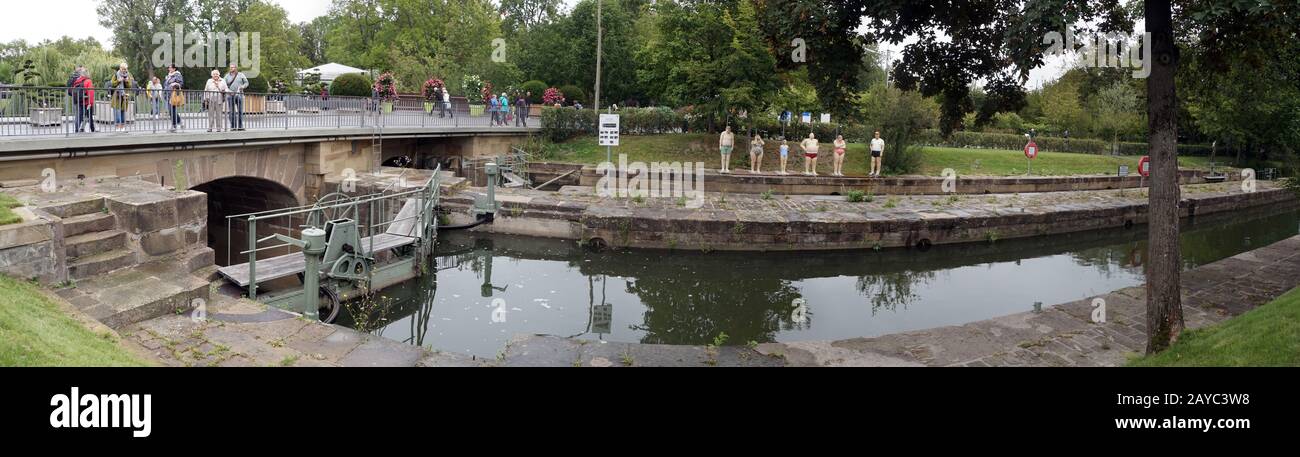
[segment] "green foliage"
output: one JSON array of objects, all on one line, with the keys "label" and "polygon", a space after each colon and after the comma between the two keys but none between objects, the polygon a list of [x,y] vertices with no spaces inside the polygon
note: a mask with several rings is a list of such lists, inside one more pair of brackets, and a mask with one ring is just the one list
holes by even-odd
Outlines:
[{"label": "green foliage", "polygon": [[520,85],[520,91],[526,93],[531,91],[531,96],[528,98],[530,102],[536,104],[541,103],[545,91],[548,87],[544,82],[536,80],[529,80]]},{"label": "green foliage", "polygon": [[564,94],[566,101],[571,103],[577,101],[589,106],[590,104],[590,100],[582,89],[574,85],[565,85],[558,88],[560,92]]},{"label": "green foliage", "polygon": [[111,334],[94,332],[68,316],[50,296],[36,285],[0,275],[0,335],[0,366],[143,366],[149,363],[118,344]]},{"label": "green foliage", "polygon": [[260,75],[249,79],[249,83],[246,92],[253,93],[267,93],[269,90],[269,84],[267,79],[264,75]]},{"label": "green foliage", "polygon": [[594,110],[580,110],[568,108],[543,107],[541,116],[542,136],[554,142],[561,142],[585,134],[594,134],[598,117]]},{"label": "green foliage", "polygon": [[882,165],[889,174],[904,174],[913,173],[919,170],[922,160],[921,142],[923,131],[935,125],[937,108],[932,102],[921,97],[919,93],[911,91],[905,91],[881,85],[875,87],[868,93],[861,96],[859,102],[864,108],[863,116],[867,119],[867,125],[873,131],[879,131],[885,143],[885,151]]},{"label": "green foliage", "polygon": [[353,73],[340,75],[333,81],[330,87],[330,94],[336,96],[347,96],[368,97],[372,96],[372,90],[373,83],[367,75]]},{"label": "green foliage", "polygon": [[847,201],[850,202],[862,202],[866,201],[866,194],[864,191],[855,189],[856,190],[851,190],[846,193]]}]

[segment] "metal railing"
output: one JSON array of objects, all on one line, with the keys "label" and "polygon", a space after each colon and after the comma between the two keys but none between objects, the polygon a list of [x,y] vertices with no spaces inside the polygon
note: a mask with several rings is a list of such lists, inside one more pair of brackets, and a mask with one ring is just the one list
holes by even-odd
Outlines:
[{"label": "metal railing", "polygon": [[[103,88],[73,89],[62,87],[11,87],[0,87],[0,137],[82,136],[95,132],[159,133],[241,129],[245,130],[412,127],[515,127],[517,122],[496,123],[489,112],[474,112],[466,105],[433,103],[426,105],[423,100],[386,102],[369,97],[359,97],[253,93],[234,94],[187,90],[181,91],[136,89],[118,91]],[[539,127],[541,122],[532,116],[528,121],[530,127]],[[173,105],[173,92],[179,92],[179,104]],[[513,106],[511,116],[518,114]]]},{"label": "metal railing", "polygon": [[[440,167],[433,170],[432,176],[420,187],[403,191],[389,193],[390,186],[376,193],[320,202],[310,205],[226,216],[227,240],[227,258],[230,258],[234,224],[243,223],[246,230],[248,249],[238,252],[240,256],[247,255],[248,280],[247,291],[249,298],[257,299],[257,265],[258,253],[283,249],[286,255],[292,255],[293,246],[288,244],[258,246],[273,237],[258,238],[257,222],[265,221],[286,220],[291,224],[296,219],[305,219],[309,222],[298,229],[310,227],[324,228],[324,224],[337,215],[350,215],[357,219],[359,234],[362,240],[361,247],[366,255],[373,254],[375,236],[386,232],[388,227],[396,223],[414,219],[414,234],[392,234],[403,237],[418,238],[418,255],[425,256],[431,255],[437,229],[437,215],[435,210],[440,200]],[[406,217],[399,217],[401,209],[408,199],[416,199],[416,214]],[[286,236],[295,236],[291,228]]]}]

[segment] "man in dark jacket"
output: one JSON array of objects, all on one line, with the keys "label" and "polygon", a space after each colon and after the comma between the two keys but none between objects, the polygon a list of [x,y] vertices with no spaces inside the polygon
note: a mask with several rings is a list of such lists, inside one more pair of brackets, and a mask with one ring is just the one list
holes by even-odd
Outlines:
[{"label": "man in dark jacket", "polygon": [[516,127],[522,126],[527,128],[527,119],[530,108],[528,97],[531,96],[531,92],[527,92],[528,95],[520,95],[515,103],[517,112],[515,119],[515,123]]}]

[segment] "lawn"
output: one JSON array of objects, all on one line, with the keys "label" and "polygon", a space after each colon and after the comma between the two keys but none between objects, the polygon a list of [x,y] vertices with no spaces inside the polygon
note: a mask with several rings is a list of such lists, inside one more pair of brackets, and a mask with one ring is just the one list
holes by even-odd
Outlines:
[{"label": "lawn", "polygon": [[0,193],[0,225],[11,224],[21,222],[21,217],[11,210],[13,208],[24,206],[12,197],[8,195]]},{"label": "lawn", "polygon": [[[629,161],[702,161],[713,170],[719,167],[718,138],[711,134],[668,134],[664,135],[624,135],[613,152],[615,163],[619,154],[627,154]],[[953,168],[959,175],[968,176],[984,175],[1001,176],[1025,175],[1027,160],[1021,151],[927,147],[919,174],[937,176],[946,168]],[[1117,174],[1119,165],[1128,165],[1135,175],[1140,157],[1048,152],[1041,152],[1033,164],[1033,175]],[[595,138],[579,138],[564,143],[543,145],[541,158],[552,161],[595,164],[605,160],[606,149],[598,145]],[[866,144],[850,143],[847,148],[847,157],[844,169],[846,175],[866,175],[869,169]],[[738,135],[736,149],[731,158],[731,169],[743,172],[748,169],[748,141]],[[765,149],[763,171],[779,170],[779,142],[769,141]],[[787,166],[788,171],[802,172],[803,165],[797,142],[790,142],[791,156]],[[1179,157],[1180,167],[1205,168],[1209,160],[1204,157]],[[830,144],[822,143],[822,158],[818,163],[819,173],[830,173]]]},{"label": "lawn", "polygon": [[122,347],[110,333],[96,334],[61,310],[55,300],[33,284],[0,275],[0,366],[145,366],[147,362]]},{"label": "lawn", "polygon": [[1164,352],[1131,360],[1129,366],[1300,366],[1300,288],[1296,288],[1273,301],[1241,315],[1216,325],[1185,332],[1176,343]]}]

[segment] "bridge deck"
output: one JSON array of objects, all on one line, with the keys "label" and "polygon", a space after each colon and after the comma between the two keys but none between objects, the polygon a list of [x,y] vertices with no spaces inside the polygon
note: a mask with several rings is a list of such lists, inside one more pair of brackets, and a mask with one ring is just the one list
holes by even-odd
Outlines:
[{"label": "bridge deck", "polygon": [[452,117],[440,117],[419,111],[401,111],[380,115],[374,113],[325,111],[314,113],[245,114],[243,131],[207,132],[208,121],[205,115],[194,113],[181,114],[183,128],[171,133],[171,121],[165,114],[156,120],[150,115],[138,115],[137,120],[127,123],[125,132],[116,132],[111,124],[98,124],[96,133],[79,133],[75,131],[75,119],[65,115],[60,123],[52,126],[36,126],[17,118],[0,118],[0,154],[42,151],[69,151],[181,144],[282,140],[287,138],[352,137],[369,137],[381,132],[386,137],[401,135],[414,136],[467,136],[524,134],[540,130],[540,119],[533,117],[528,119],[529,127],[516,127],[514,121],[504,125],[492,125],[490,116],[470,116],[464,112]]},{"label": "bridge deck", "polygon": [[[305,256],[300,252],[279,256],[257,261],[257,280],[261,282],[296,275],[305,271]],[[361,239],[361,247],[376,252],[408,245],[414,243],[415,238],[385,233]],[[221,275],[241,287],[247,287],[249,283],[249,272],[248,263],[223,267],[218,270]],[[327,265],[322,265],[322,271],[330,267]],[[370,247],[373,241],[373,249]]]}]

